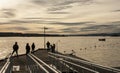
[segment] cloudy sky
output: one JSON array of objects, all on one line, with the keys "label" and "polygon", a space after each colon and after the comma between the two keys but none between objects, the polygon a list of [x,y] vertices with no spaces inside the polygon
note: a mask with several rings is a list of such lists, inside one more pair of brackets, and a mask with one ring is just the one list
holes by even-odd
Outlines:
[{"label": "cloudy sky", "polygon": [[116,33],[120,32],[120,0],[0,0],[0,32],[13,32],[32,33],[43,33],[43,27],[45,26],[47,29],[47,33],[70,34],[79,34],[98,33]]}]

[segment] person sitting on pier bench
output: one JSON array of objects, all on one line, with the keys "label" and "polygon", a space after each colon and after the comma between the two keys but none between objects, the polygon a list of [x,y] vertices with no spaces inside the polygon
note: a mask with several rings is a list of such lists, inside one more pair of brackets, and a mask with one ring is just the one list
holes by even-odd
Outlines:
[{"label": "person sitting on pier bench", "polygon": [[15,51],[17,56],[18,56],[18,51],[19,47],[16,41],[14,45],[13,44],[13,49],[12,56]]},{"label": "person sitting on pier bench", "polygon": [[30,47],[28,42],[26,45],[26,56],[30,51]]}]

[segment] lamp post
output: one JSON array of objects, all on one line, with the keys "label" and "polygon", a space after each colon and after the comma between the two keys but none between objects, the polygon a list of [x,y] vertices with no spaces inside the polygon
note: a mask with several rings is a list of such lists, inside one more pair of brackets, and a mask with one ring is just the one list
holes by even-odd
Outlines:
[{"label": "lamp post", "polygon": [[46,30],[49,29],[44,26],[43,30],[44,28],[44,50],[46,47],[45,48],[46,45]]},{"label": "lamp post", "polygon": [[46,35],[45,37],[46,31],[45,30],[46,28],[44,26],[44,48],[45,50],[46,40]]}]

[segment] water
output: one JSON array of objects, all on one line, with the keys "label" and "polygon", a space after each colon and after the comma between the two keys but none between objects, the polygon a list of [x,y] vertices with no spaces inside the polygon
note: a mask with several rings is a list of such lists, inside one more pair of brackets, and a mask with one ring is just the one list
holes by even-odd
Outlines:
[{"label": "water", "polygon": [[[52,44],[55,43],[56,45],[56,50],[57,50],[62,53],[64,53],[64,51],[66,51],[65,53],[71,53],[71,50],[74,50],[75,51],[77,56],[89,60],[93,62],[107,66],[116,67],[120,66],[120,55],[119,57],[120,51],[120,37],[47,37],[46,40],[49,40]],[[0,59],[4,58],[6,55],[12,52],[12,47],[15,41],[17,41],[19,45],[20,49],[19,47],[19,54],[21,54],[25,53],[25,47],[26,43],[30,42],[30,45],[34,42],[36,46],[36,49],[41,48],[45,47],[44,46],[43,37],[0,37]],[[101,41],[98,41],[99,38],[106,38],[106,41],[105,42]]]}]

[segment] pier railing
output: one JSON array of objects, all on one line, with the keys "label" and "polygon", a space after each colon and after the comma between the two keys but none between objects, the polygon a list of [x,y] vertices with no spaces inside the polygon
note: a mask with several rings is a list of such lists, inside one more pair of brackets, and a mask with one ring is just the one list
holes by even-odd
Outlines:
[{"label": "pier railing", "polygon": [[29,54],[28,56],[36,63],[37,63],[39,67],[45,71],[45,73],[51,73],[49,72],[55,73],[59,73],[59,72],[51,67],[39,58],[33,54]]},{"label": "pier railing", "polygon": [[10,64],[11,54],[9,54],[4,65],[3,66],[0,71],[0,73],[6,73],[7,70]]},{"label": "pier railing", "polygon": [[[64,65],[68,66],[72,70],[73,73],[75,72],[75,73],[79,73],[80,72],[80,73],[100,73],[94,70],[90,69],[83,66],[80,66],[81,65],[75,64],[76,63],[70,62],[70,61],[66,61],[66,60],[60,58],[57,58],[58,57],[52,56],[52,55],[49,55],[49,57],[56,59],[56,61],[61,61]],[[77,67],[75,68],[75,67]],[[77,69],[76,69],[77,68]],[[69,72],[69,71],[68,72]]]},{"label": "pier railing", "polygon": [[[94,72],[94,73],[102,73],[102,72],[107,72],[107,73],[120,73],[120,70],[119,69],[111,68],[111,67],[104,66],[99,64],[95,64],[96,63],[90,62],[90,61],[86,61],[87,60],[77,59],[77,58],[74,58],[69,56],[61,55],[61,54],[51,53],[51,52],[49,52],[49,56],[58,58],[59,60],[66,62],[67,64],[70,64],[75,66],[78,66],[81,68]],[[78,63],[82,65],[83,64],[83,66],[78,65],[76,63]],[[62,58],[61,60],[60,58]],[[86,67],[84,67],[85,65]],[[88,68],[87,67],[88,67]],[[97,72],[98,71],[98,72]]]}]

